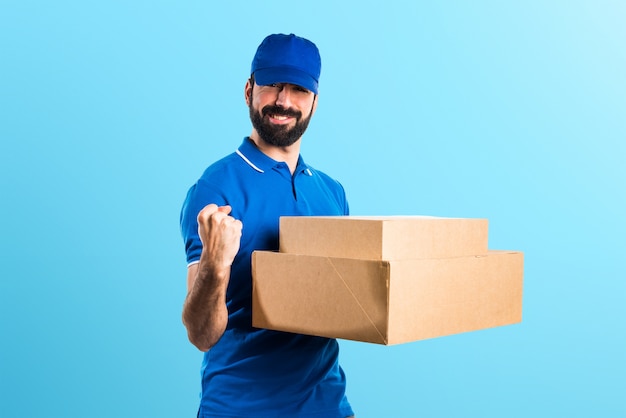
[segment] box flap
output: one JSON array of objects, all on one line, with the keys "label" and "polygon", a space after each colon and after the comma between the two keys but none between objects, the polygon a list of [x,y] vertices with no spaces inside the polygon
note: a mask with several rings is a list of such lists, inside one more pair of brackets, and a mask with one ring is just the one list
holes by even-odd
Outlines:
[{"label": "box flap", "polygon": [[[254,251],[253,256],[253,326],[307,334],[375,342],[381,344],[387,344],[388,285],[389,271],[389,263],[384,261],[369,261],[346,259],[331,259],[327,257],[315,257],[259,251]],[[293,294],[298,294],[300,298],[294,298]]]}]

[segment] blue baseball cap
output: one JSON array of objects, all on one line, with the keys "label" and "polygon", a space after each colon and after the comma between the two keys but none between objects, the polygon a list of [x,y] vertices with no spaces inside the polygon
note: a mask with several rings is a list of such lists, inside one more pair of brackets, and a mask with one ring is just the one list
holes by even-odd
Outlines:
[{"label": "blue baseball cap", "polygon": [[266,37],[259,46],[252,62],[251,71],[255,78],[255,82],[259,85],[267,85],[277,83],[289,83],[303,87],[317,94],[318,90],[318,84],[321,71],[321,59],[318,49],[315,44],[308,40],[293,34],[288,35],[282,34],[273,34]]}]

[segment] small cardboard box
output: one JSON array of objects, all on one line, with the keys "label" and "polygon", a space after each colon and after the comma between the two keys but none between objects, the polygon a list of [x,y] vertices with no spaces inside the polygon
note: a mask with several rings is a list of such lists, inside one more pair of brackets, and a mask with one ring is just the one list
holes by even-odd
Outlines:
[{"label": "small cardboard box", "polygon": [[366,260],[256,251],[252,255],[253,278],[253,326],[263,328],[328,337],[370,342],[390,345],[516,323],[522,320],[523,253],[491,250],[485,255],[439,259],[379,260]]},{"label": "small cardboard box", "polygon": [[442,258],[486,254],[488,250],[488,219],[453,218],[418,216],[401,216],[369,217],[351,216],[321,217],[280,217],[279,240],[280,252],[285,253],[373,260],[394,260],[428,258]]}]

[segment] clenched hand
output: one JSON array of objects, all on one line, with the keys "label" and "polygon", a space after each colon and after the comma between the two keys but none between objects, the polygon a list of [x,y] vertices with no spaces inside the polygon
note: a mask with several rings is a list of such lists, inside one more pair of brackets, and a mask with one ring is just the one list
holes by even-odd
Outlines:
[{"label": "clenched hand", "polygon": [[219,207],[214,204],[209,204],[201,210],[198,216],[198,230],[201,241],[203,245],[203,253],[209,254],[216,268],[222,268],[229,267],[232,263],[240,247],[240,240],[242,233],[242,222],[229,215],[232,209],[230,206],[223,206]]}]

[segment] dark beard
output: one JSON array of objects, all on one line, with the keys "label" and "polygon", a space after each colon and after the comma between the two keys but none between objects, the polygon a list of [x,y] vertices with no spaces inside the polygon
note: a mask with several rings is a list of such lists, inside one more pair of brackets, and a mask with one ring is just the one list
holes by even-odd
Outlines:
[{"label": "dark beard", "polygon": [[[302,120],[302,112],[269,105],[264,107],[260,113],[253,106],[251,102],[249,106],[250,119],[254,128],[262,140],[268,144],[278,147],[287,147],[293,144],[303,135],[307,128],[311,118],[312,114]],[[269,115],[280,115],[292,117],[296,118],[296,123],[294,127],[290,128],[284,125],[273,125],[263,119]]]}]

